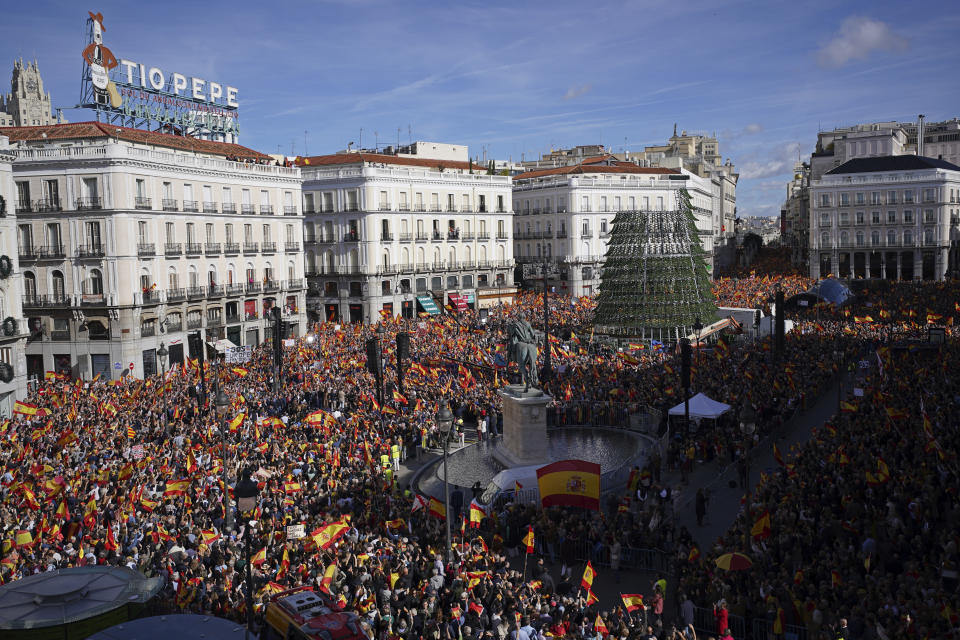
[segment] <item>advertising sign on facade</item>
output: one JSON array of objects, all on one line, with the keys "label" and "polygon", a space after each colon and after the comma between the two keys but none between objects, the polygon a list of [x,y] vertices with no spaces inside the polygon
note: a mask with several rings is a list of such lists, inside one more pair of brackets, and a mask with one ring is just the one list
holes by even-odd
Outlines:
[{"label": "advertising sign on facade", "polygon": [[128,126],[234,142],[239,134],[237,88],[232,86],[177,72],[168,72],[156,66],[116,56],[104,41],[105,26],[103,14],[90,12],[87,21],[89,40],[81,55],[86,64],[82,77],[81,106],[97,111],[98,121],[102,117],[108,122]]}]

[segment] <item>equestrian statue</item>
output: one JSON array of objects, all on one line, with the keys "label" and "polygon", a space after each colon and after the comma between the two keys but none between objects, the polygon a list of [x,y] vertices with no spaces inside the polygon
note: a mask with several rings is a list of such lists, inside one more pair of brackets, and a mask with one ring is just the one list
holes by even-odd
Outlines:
[{"label": "equestrian statue", "polygon": [[537,359],[538,355],[537,340],[530,324],[524,318],[509,323],[508,328],[509,343],[508,350],[509,360],[518,364],[525,387],[525,392],[530,390],[531,384],[535,387],[539,384],[537,369]]}]

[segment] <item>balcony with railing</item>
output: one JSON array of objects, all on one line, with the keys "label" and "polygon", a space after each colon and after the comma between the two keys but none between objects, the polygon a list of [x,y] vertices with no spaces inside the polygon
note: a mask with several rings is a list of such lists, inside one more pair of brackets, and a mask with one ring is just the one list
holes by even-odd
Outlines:
[{"label": "balcony with railing", "polygon": [[203,245],[200,243],[192,242],[188,242],[185,246],[187,256],[193,256],[200,255],[203,251]]},{"label": "balcony with railing", "polygon": [[410,232],[399,232],[399,242],[411,242],[413,238],[413,234]]},{"label": "balcony with railing", "polygon": [[223,202],[221,205],[221,209],[222,213],[227,214],[236,214],[237,211],[236,204],[231,202]]},{"label": "balcony with railing", "polygon": [[63,245],[52,245],[50,246],[38,246],[28,247],[19,251],[19,255],[20,261],[62,260],[67,256]]},{"label": "balcony with railing", "polygon": [[584,239],[593,238],[593,230],[591,229],[582,229],[581,232],[580,237]]},{"label": "balcony with railing", "polygon": [[212,284],[207,286],[207,298],[219,298],[224,296],[225,290],[224,285]]},{"label": "balcony with railing", "polygon": [[279,291],[280,287],[279,281],[273,280],[267,280],[263,282],[263,291],[266,293]]},{"label": "balcony with railing", "polygon": [[204,246],[204,251],[205,255],[210,256],[216,256],[220,255],[221,251],[221,247],[220,243],[206,243]]},{"label": "balcony with railing", "polygon": [[498,232],[497,235],[497,239],[500,240],[504,240],[508,239],[509,235],[505,232]]},{"label": "balcony with railing", "polygon": [[263,242],[261,246],[261,252],[265,254],[269,254],[276,253],[276,242]]},{"label": "balcony with railing", "polygon": [[43,199],[37,200],[34,204],[34,211],[39,213],[58,212],[62,210],[62,206],[59,198],[53,198],[49,199]]},{"label": "balcony with railing", "polygon": [[90,244],[88,245],[81,245],[77,247],[76,256],[78,258],[100,258],[104,257],[104,249],[102,244]]},{"label": "balcony with railing", "polygon": [[98,196],[89,196],[85,197],[81,197],[76,199],[75,207],[77,211],[84,210],[97,210],[102,209],[102,199]]},{"label": "balcony with railing", "polygon": [[25,213],[29,213],[33,211],[32,205],[30,201],[17,201],[15,208],[15,214]]},{"label": "balcony with railing", "polygon": [[186,290],[183,288],[173,288],[171,289],[167,289],[166,293],[167,303],[180,302],[186,300]]},{"label": "balcony with railing", "polygon": [[204,298],[206,288],[203,286],[191,286],[187,288],[187,298],[190,300],[196,300]]},{"label": "balcony with railing", "polygon": [[202,205],[202,209],[204,213],[217,213],[218,211],[217,207],[217,203],[213,201],[203,201]]},{"label": "balcony with railing", "polygon": [[167,256],[177,256],[182,254],[182,243],[165,243],[164,248],[164,254]]},{"label": "balcony with railing", "polygon": [[220,327],[224,325],[223,316],[216,315],[212,316],[207,316],[207,328],[214,327]]},{"label": "balcony with railing", "polygon": [[104,293],[101,292],[97,293],[82,293],[80,297],[80,305],[89,305],[93,306],[104,305],[106,302],[106,297]]},{"label": "balcony with railing", "polygon": [[378,265],[377,270],[378,275],[394,274],[397,273],[397,265],[389,263]]},{"label": "balcony with railing", "polygon": [[436,230],[432,231],[431,240],[435,242],[442,241],[444,240],[446,236],[443,232]]},{"label": "balcony with railing", "polygon": [[284,249],[286,253],[296,253],[300,251],[300,243],[296,242],[288,242],[290,241],[284,243]]},{"label": "balcony with railing", "polygon": [[284,216],[294,216],[298,215],[298,211],[296,205],[284,205]]},{"label": "balcony with railing", "polygon": [[235,242],[227,242],[223,244],[223,248],[224,254],[229,255],[237,255],[240,251],[240,244]]},{"label": "balcony with railing", "polygon": [[229,314],[229,312],[226,316],[226,324],[233,324],[241,322],[241,316],[238,314]]},{"label": "balcony with railing", "polygon": [[259,211],[260,215],[274,215],[274,210],[272,204],[260,204]]},{"label": "balcony with railing", "polygon": [[143,197],[139,196],[135,198],[135,208],[141,210],[147,210],[152,209],[152,199],[148,197]]},{"label": "balcony with railing", "polygon": [[167,332],[177,332],[183,330],[183,323],[182,319],[178,319],[174,320],[168,316],[166,323],[166,328]]},{"label": "balcony with railing", "polygon": [[447,241],[456,241],[460,240],[461,234],[459,229],[447,229]]},{"label": "balcony with railing", "polygon": [[558,230],[556,234],[556,238],[559,239],[564,239],[568,238],[566,230]]},{"label": "balcony with railing", "polygon": [[245,287],[245,292],[248,294],[256,294],[261,292],[262,288],[261,283],[257,282],[248,282]]},{"label": "balcony with railing", "polygon": [[162,201],[162,209],[165,211],[178,211],[178,204],[176,199],[163,198]]},{"label": "balcony with railing", "polygon": [[359,242],[359,235],[357,231],[349,231],[344,235],[343,242]]},{"label": "balcony with railing", "polygon": [[243,254],[253,254],[257,253],[258,249],[258,243],[254,242],[243,242]]},{"label": "balcony with railing", "polygon": [[68,297],[62,294],[28,294],[23,296],[21,305],[25,308],[47,308],[69,306],[71,301]]},{"label": "balcony with railing", "polygon": [[194,200],[183,200],[183,212],[198,212],[198,201]]},{"label": "balcony with railing", "polygon": [[391,242],[394,240],[394,236],[392,233],[386,232],[382,232],[381,235],[381,241],[386,242]]},{"label": "balcony with railing", "polygon": [[259,319],[259,315],[258,313],[254,311],[255,312],[249,312],[245,313],[245,320],[248,321],[254,321]]},{"label": "balcony with railing", "polygon": [[291,291],[300,290],[304,288],[305,284],[304,279],[300,278],[295,279],[288,279],[285,284],[285,290]]},{"label": "balcony with railing", "polygon": [[161,301],[161,291],[152,287],[141,291],[140,298],[143,304],[159,304]]},{"label": "balcony with railing", "polygon": [[475,233],[470,231],[466,231],[468,232],[463,232],[461,235],[461,241],[467,242],[472,241],[475,239]]},{"label": "balcony with railing", "polygon": [[231,284],[226,284],[226,296],[238,296],[243,294],[245,290],[244,284],[239,283],[235,283]]},{"label": "balcony with railing", "polygon": [[426,242],[429,238],[428,234],[424,232],[419,232],[419,230],[416,234],[416,242]]},{"label": "balcony with railing", "polygon": [[141,326],[141,337],[151,337],[156,335],[156,325],[153,321],[149,323],[143,324]]},{"label": "balcony with railing", "polygon": [[155,244],[151,243],[138,243],[137,248],[138,257],[154,256],[156,253],[156,248]]},{"label": "balcony with railing", "polygon": [[256,213],[254,205],[250,204],[241,204],[241,213],[251,215]]},{"label": "balcony with railing", "polygon": [[479,232],[477,238],[478,240],[482,241],[486,241],[490,239],[490,233],[488,232]]}]

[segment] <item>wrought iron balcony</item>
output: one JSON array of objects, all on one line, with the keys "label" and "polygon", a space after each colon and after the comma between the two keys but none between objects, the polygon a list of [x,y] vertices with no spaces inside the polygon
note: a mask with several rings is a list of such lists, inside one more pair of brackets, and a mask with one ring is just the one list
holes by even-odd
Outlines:
[{"label": "wrought iron balcony", "polygon": [[399,242],[411,242],[413,238],[413,234],[409,232],[400,232],[399,235]]},{"label": "wrought iron balcony", "polygon": [[382,232],[381,235],[381,241],[388,242],[392,242],[394,239],[394,235],[388,232]]},{"label": "wrought iron balcony", "polygon": [[24,296],[22,306],[25,308],[44,308],[69,306],[70,302],[68,297],[62,294],[28,294]]},{"label": "wrought iron balcony", "polygon": [[355,231],[348,231],[344,236],[344,242],[359,242],[359,234]]},{"label": "wrought iron balcony", "polygon": [[263,242],[261,246],[261,252],[266,254],[267,253],[276,253],[276,242]]},{"label": "wrought iron balcony", "polygon": [[30,201],[18,201],[15,206],[15,213],[28,213],[33,211],[32,205]]},{"label": "wrought iron balcony", "polygon": [[263,283],[263,288],[264,292],[275,292],[279,290],[280,286],[279,282],[274,280],[268,280]]},{"label": "wrought iron balcony", "polygon": [[203,204],[203,211],[206,213],[217,213],[217,206],[216,202],[204,201]]},{"label": "wrought iron balcony", "polygon": [[237,210],[236,208],[236,204],[231,202],[225,202],[221,204],[221,209],[222,213],[227,214],[235,214]]},{"label": "wrought iron balcony", "polygon": [[261,292],[261,284],[258,282],[250,282],[246,284],[245,290],[247,294],[253,294]]},{"label": "wrought iron balcony", "polygon": [[178,205],[176,199],[172,199],[164,198],[162,201],[162,209],[165,211],[178,211]]},{"label": "wrought iron balcony", "polygon": [[241,204],[241,214],[255,214],[255,209],[254,205],[250,204]]},{"label": "wrought iron balcony", "polygon": [[183,212],[198,212],[198,202],[195,200],[183,200]]},{"label": "wrought iron balcony", "polygon": [[298,215],[297,207],[294,205],[284,205],[284,216],[294,216]]},{"label": "wrought iron balcony", "polygon": [[166,296],[168,303],[173,302],[183,302],[186,298],[186,290],[183,288],[173,288],[171,289],[167,289]]},{"label": "wrought iron balcony", "polygon": [[210,256],[215,256],[220,255],[221,251],[221,247],[220,243],[206,243],[204,246],[205,255]]},{"label": "wrought iron balcony", "polygon": [[223,244],[223,250],[225,254],[238,254],[240,250],[240,243],[228,242]]},{"label": "wrought iron balcony", "polygon": [[203,318],[195,318],[193,319],[188,319],[186,324],[188,330],[199,329],[203,327]]},{"label": "wrought iron balcony", "polygon": [[245,289],[243,284],[227,284],[226,287],[226,294],[229,296],[237,296],[243,294]]},{"label": "wrought iron balcony", "polygon": [[224,285],[212,284],[207,286],[207,298],[218,298],[224,296]]},{"label": "wrought iron balcony", "polygon": [[187,298],[191,300],[195,300],[203,298],[205,294],[205,287],[201,286],[191,286],[187,288]]},{"label": "wrought iron balcony", "polygon": [[98,196],[90,196],[86,197],[81,197],[76,199],[76,210],[97,210],[102,209],[102,199]]},{"label": "wrought iron balcony", "polygon": [[296,242],[285,242],[284,248],[286,253],[295,253],[300,251],[300,243]]},{"label": "wrought iron balcony", "polygon": [[147,210],[152,209],[152,199],[148,197],[141,197],[139,196],[135,198],[135,208]]},{"label": "wrought iron balcony", "polygon": [[268,204],[261,204],[259,208],[260,215],[274,215],[274,210],[272,205]]},{"label": "wrought iron balcony", "polygon": [[156,252],[155,244],[151,243],[138,243],[137,248],[137,252],[139,257],[150,256],[154,256]]},{"label": "wrought iron balcony", "polygon": [[102,244],[92,244],[90,245],[81,245],[77,247],[76,256],[78,258],[102,258],[104,255],[104,250]]},{"label": "wrought iron balcony", "polygon": [[164,250],[164,255],[168,256],[182,255],[182,247],[181,243],[165,243]]},{"label": "wrought iron balcony", "polygon": [[258,243],[254,242],[243,242],[243,254],[250,254],[257,253],[258,249]]},{"label": "wrought iron balcony", "polygon": [[285,290],[292,291],[299,290],[303,289],[305,285],[304,281],[301,277],[300,279],[290,279],[286,281],[285,286]]},{"label": "wrought iron balcony", "polygon": [[203,252],[203,247],[201,243],[188,242],[190,243],[186,243],[186,253],[188,256],[193,255],[199,255]]},{"label": "wrought iron balcony", "polygon": [[423,232],[417,232],[416,235],[416,241],[419,242],[424,242],[428,240],[429,238],[428,234],[427,234]]},{"label": "wrought iron balcony", "polygon": [[37,200],[34,204],[34,210],[39,213],[54,212],[58,212],[62,210],[61,202],[59,198],[52,198],[50,199],[45,199]]}]

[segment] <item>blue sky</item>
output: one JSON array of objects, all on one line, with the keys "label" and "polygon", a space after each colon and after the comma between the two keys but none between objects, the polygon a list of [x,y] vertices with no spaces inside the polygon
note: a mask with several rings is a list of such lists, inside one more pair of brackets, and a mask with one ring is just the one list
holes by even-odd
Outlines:
[{"label": "blue sky", "polygon": [[[932,121],[960,116],[960,90],[955,79],[956,35],[960,30],[960,4],[936,3],[920,11],[908,2],[772,1],[547,2],[351,0],[264,2],[47,2],[41,0],[4,7],[5,37],[0,40],[0,77],[6,77],[15,57],[38,58],[46,87],[58,107],[77,103],[87,9],[104,13],[105,43],[120,57],[239,87],[241,142],[260,151],[315,155],[345,148],[348,142],[380,143],[417,139],[469,144],[472,153],[517,160],[563,146],[602,143],[615,150],[663,143],[674,128],[718,134],[723,156],[731,158],[741,171],[738,199],[739,216],[778,214],[794,160],[811,152],[818,129],[876,120],[912,120],[922,112]],[[66,111],[71,122],[92,119],[90,111]]]}]

